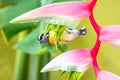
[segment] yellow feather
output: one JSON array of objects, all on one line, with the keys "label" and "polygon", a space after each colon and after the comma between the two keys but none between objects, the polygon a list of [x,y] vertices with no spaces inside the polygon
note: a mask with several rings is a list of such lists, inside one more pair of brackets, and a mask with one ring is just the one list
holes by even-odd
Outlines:
[{"label": "yellow feather", "polygon": [[54,40],[55,36],[55,32],[51,30],[49,33],[49,44],[55,44],[55,38]]},{"label": "yellow feather", "polygon": [[[68,34],[65,32],[64,31],[60,38],[60,44],[66,44],[68,42],[66,41],[68,38],[69,34]],[[55,32],[51,30],[49,33],[49,43],[51,44],[55,44]]]}]

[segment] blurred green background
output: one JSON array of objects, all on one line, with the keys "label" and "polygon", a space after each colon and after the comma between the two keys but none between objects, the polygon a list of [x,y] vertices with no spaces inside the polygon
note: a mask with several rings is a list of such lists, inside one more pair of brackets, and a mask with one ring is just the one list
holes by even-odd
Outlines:
[{"label": "blurred green background", "polygon": [[[98,24],[102,26],[108,25],[119,24],[120,24],[120,0],[98,0],[98,1],[95,7],[94,12],[95,18]],[[8,43],[10,44],[6,44],[5,40],[2,35],[2,33],[0,33],[0,80],[14,80],[12,79],[13,77],[15,57],[16,53],[15,55],[16,50],[12,48],[13,44],[16,43],[18,36],[16,36]],[[120,49],[104,43],[102,43],[102,44],[99,51],[98,60],[99,66],[100,64],[101,69],[109,71],[114,73],[118,75],[120,75]],[[90,48],[94,46],[96,36],[94,31],[90,24],[88,19],[82,20],[80,26],[86,26],[88,33],[87,35],[80,37],[77,38],[69,43],[68,46],[69,50],[84,47]],[[61,75],[60,76],[60,72],[51,72],[50,76],[51,80],[65,80],[67,79],[65,78],[69,76],[67,74]],[[92,66],[88,71],[86,71],[84,76],[83,76],[81,80],[96,80],[95,77]],[[2,32],[2,29],[0,29],[0,32]],[[5,15],[8,16],[10,15]],[[2,26],[1,24],[0,26]]]}]

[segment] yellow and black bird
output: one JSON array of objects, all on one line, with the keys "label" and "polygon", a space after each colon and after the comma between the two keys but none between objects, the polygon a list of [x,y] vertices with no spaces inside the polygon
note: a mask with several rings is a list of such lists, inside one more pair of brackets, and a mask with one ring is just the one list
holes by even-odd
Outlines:
[{"label": "yellow and black bird", "polygon": [[[64,29],[66,30],[62,33],[59,41],[61,41],[58,43],[62,44],[65,44],[69,42],[75,38],[80,35],[85,35],[87,32],[86,28],[84,27],[79,30],[71,29],[70,28]],[[44,36],[44,33],[43,33],[38,36],[38,40],[40,43],[44,43],[55,44],[55,40],[54,37],[55,39],[54,35],[54,31],[50,30],[52,31],[47,32]]]}]

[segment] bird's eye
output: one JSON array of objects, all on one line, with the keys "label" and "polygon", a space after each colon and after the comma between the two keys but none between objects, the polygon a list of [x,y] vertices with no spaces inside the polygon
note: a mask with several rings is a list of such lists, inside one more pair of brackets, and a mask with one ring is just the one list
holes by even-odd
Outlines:
[{"label": "bird's eye", "polygon": [[38,41],[42,40],[44,34],[43,33],[38,36]]}]

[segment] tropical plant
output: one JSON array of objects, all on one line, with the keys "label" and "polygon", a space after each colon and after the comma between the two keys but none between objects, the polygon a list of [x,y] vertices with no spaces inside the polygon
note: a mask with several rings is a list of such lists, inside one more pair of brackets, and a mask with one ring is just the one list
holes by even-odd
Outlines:
[{"label": "tropical plant", "polygon": [[[8,25],[7,26],[7,28],[3,28],[4,31],[7,39],[8,40],[12,37],[7,33],[10,32],[8,29],[8,26],[13,25],[20,27],[20,28],[17,32],[13,30],[14,34],[13,33],[11,34],[12,36],[22,30],[29,29],[28,31],[23,33],[22,34],[22,41],[16,44],[15,47],[16,48],[17,48],[24,52],[31,54],[33,58],[33,63],[35,64],[31,67],[34,68],[34,71],[32,71],[32,75],[30,79],[38,80],[40,79],[44,80],[48,80],[48,77],[47,79],[46,75],[49,76],[46,73],[39,75],[38,71],[40,70],[42,64],[43,67],[44,63],[40,64],[40,59],[46,61],[47,58],[47,63],[50,56],[48,53],[51,53],[51,54],[55,53],[52,45],[48,44],[39,44],[36,42],[34,42],[34,39],[37,38],[37,34],[40,33],[44,33],[45,35],[48,31],[52,30],[54,31],[55,45],[59,50],[63,52],[66,51],[66,46],[62,44],[59,43],[61,35],[65,30],[68,27],[72,27],[68,25],[81,21],[80,20],[88,17],[97,36],[95,45],[91,49],[85,48],[76,49],[71,51],[66,52],[60,55],[47,64],[41,71],[42,72],[52,71],[57,70],[67,71],[71,71],[70,80],[73,73],[80,72],[85,72],[90,66],[92,63],[97,80],[120,80],[120,77],[119,77],[112,73],[107,71],[101,70],[97,62],[97,57],[101,42],[105,42],[109,44],[112,44],[113,46],[120,47],[119,43],[120,36],[116,35],[120,33],[120,25],[110,25],[102,27],[99,25],[97,23],[94,18],[93,14],[93,10],[97,0],[91,0],[87,2],[75,1],[64,2],[52,4],[35,9],[24,14],[14,19],[4,26]],[[23,65],[28,63],[21,63],[22,60],[20,59],[26,60],[23,62],[27,62],[28,60],[28,55],[27,55],[20,52],[18,54],[17,62],[16,71],[15,80],[18,79],[23,80],[25,76],[23,70],[24,72],[25,67],[20,67],[20,65],[25,66],[27,65]],[[28,34],[31,30],[35,30],[29,34],[26,38],[23,38],[27,33]],[[80,73],[80,75],[78,76],[76,76],[75,80],[81,79],[77,77],[84,74]],[[23,23],[21,24],[9,24],[11,23]],[[22,29],[21,29],[20,25],[24,25]],[[77,27],[72,25],[73,30],[75,27]],[[29,23],[31,22],[37,22],[35,23]],[[34,28],[32,27],[37,26]],[[47,53],[48,54],[45,54],[43,53]],[[14,4],[9,4],[12,5]],[[41,22],[46,22],[44,23]],[[21,35],[20,38],[21,40]],[[20,70],[19,72],[17,71]],[[26,23],[27,21],[27,25]]]}]

